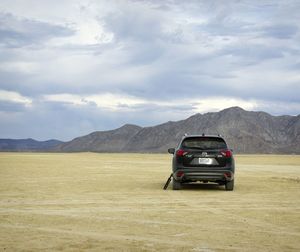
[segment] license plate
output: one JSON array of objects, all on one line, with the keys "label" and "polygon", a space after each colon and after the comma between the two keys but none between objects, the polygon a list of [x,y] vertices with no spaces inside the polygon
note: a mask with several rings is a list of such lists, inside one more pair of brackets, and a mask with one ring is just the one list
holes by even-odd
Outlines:
[{"label": "license plate", "polygon": [[199,160],[199,164],[211,164],[212,162],[213,161],[209,158],[199,158],[198,162]]}]

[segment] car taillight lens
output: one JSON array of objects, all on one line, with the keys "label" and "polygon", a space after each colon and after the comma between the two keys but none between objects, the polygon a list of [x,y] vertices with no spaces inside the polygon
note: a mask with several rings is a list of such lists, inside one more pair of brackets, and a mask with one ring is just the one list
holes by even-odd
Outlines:
[{"label": "car taillight lens", "polygon": [[224,150],[220,152],[222,156],[227,157],[231,157],[232,156],[232,152],[229,150]]},{"label": "car taillight lens", "polygon": [[178,151],[177,149],[176,156],[181,157],[187,154],[187,152],[181,149],[179,149]]},{"label": "car taillight lens", "polygon": [[177,177],[181,177],[185,175],[184,174],[183,171],[178,171],[176,175]]},{"label": "car taillight lens", "polygon": [[227,178],[231,178],[232,176],[233,175],[229,172],[225,172],[227,173],[224,173],[224,176]]}]

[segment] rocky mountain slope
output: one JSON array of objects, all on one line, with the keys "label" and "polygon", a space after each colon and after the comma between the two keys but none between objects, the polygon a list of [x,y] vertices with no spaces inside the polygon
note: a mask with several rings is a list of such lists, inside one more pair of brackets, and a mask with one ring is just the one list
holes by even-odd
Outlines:
[{"label": "rocky mountain slope", "polygon": [[127,151],[127,148],[132,137],[136,135],[142,128],[138,126],[134,125],[127,124],[119,128],[114,130],[106,131],[102,131],[94,132],[85,136],[80,137],[76,138],[71,141],[58,146],[54,149],[55,151],[72,152],[82,152],[86,151],[101,152],[120,152]]},{"label": "rocky mountain slope", "polygon": [[173,122],[169,122],[156,126],[143,128],[135,125],[126,125],[115,130],[94,132],[88,135],[76,138],[70,142],[64,143],[54,148],[53,151],[71,152],[84,151],[107,152],[165,152],[170,147],[175,147],[181,138],[185,133],[192,134],[221,134],[227,141],[230,147],[237,153],[295,153],[300,154],[300,115],[296,116],[273,116],[264,112],[254,112],[246,111],[238,107],[232,107],[219,112],[202,114],[196,114],[184,120]]}]

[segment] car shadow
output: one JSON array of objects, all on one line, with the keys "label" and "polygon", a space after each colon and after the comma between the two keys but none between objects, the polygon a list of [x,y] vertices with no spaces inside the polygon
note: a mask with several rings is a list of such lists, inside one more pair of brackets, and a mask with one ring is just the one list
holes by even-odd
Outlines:
[{"label": "car shadow", "polygon": [[225,191],[224,186],[221,186],[217,184],[209,183],[190,183],[188,184],[182,184],[182,190],[220,190]]}]

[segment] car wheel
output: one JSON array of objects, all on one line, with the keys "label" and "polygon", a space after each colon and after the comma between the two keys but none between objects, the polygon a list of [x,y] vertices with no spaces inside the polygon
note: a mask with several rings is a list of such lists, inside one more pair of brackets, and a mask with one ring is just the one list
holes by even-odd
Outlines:
[{"label": "car wheel", "polygon": [[173,178],[172,185],[172,189],[175,190],[180,190],[182,187],[181,183],[177,181],[174,179]]},{"label": "car wheel", "polygon": [[234,187],[234,180],[232,180],[227,182],[226,181],[225,187],[226,191],[233,191]]}]

